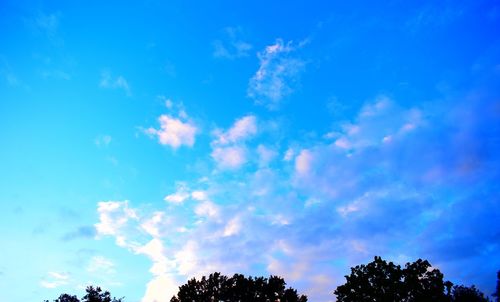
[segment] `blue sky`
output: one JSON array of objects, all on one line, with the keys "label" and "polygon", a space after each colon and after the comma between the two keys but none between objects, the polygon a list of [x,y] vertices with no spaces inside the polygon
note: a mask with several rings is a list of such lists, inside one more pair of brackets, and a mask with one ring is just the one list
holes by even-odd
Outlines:
[{"label": "blue sky", "polygon": [[39,301],[56,297],[64,291],[80,295],[87,284],[98,284],[130,302],[168,301],[178,286],[190,278],[216,271],[254,275],[280,274],[292,286],[309,295],[311,301],[334,301],[333,291],[353,265],[370,261],[375,254],[402,264],[424,257],[455,283],[475,284],[488,295],[494,291],[496,271],[500,269],[500,5],[499,1],[388,2],[328,1],[250,2],[212,1],[194,3],[151,1],[132,2],[104,1],[2,1],[0,5],[0,260],[0,301]]}]

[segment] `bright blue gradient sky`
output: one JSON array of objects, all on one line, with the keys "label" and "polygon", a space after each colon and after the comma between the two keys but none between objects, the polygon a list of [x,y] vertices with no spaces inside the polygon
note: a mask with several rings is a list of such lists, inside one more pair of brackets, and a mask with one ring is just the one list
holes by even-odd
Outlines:
[{"label": "bright blue gradient sky", "polygon": [[247,1],[169,1],[6,1],[0,4],[0,302],[37,301],[56,298],[62,291],[80,295],[87,284],[98,284],[130,302],[168,301],[178,286],[189,278],[216,271],[254,275],[280,274],[292,286],[309,295],[311,301],[334,301],[333,291],[353,265],[370,261],[375,254],[402,264],[421,258],[427,259],[455,283],[474,284],[490,295],[493,291],[500,262],[500,1],[372,1]]}]

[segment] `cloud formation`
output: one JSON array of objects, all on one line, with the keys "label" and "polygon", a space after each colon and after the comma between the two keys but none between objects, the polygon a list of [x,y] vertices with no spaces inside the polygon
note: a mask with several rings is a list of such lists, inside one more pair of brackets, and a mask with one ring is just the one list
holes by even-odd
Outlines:
[{"label": "cloud formation", "polygon": [[237,119],[231,127],[226,131],[217,128],[213,133],[214,139],[211,144],[213,149],[211,156],[222,170],[227,169],[233,170],[240,168],[247,162],[248,152],[244,142],[254,137],[258,133],[257,120],[254,115],[248,115]]},{"label": "cloud formation", "polygon": [[[149,213],[128,208],[127,202],[99,204],[100,221],[97,225],[100,234],[114,236],[117,242],[136,242],[131,251],[149,256],[153,263],[151,271],[154,277],[149,285],[144,301],[152,301],[162,284],[170,288],[188,278],[218,271],[229,274],[236,272],[258,275],[279,274],[316,301],[326,301],[332,298],[330,294],[350,266],[370,260],[374,254],[404,262],[424,256],[446,273],[474,260],[479,250],[491,256],[500,252],[495,231],[476,223],[482,219],[498,222],[498,194],[485,184],[499,180],[499,161],[496,151],[500,135],[498,103],[487,95],[441,102],[438,106],[404,107],[384,95],[364,104],[352,120],[339,123],[335,131],[305,146],[295,143],[293,148],[283,145],[270,149],[260,142],[253,151],[257,156],[246,156],[255,144],[249,144],[249,138],[256,139],[259,129],[254,116],[246,116],[239,119],[227,130],[214,131],[212,156],[215,160],[214,169],[235,169],[246,163],[248,169],[241,173],[217,173],[205,176],[203,182],[182,183],[175,193],[166,197],[168,210]],[[124,232],[118,230],[134,230],[138,225],[153,238],[149,242],[132,231]],[[280,152],[286,159],[278,166],[268,164]],[[163,292],[157,301],[169,301]],[[489,266],[481,268],[489,273],[493,268]],[[445,232],[448,237],[437,236]]]},{"label": "cloud formation", "polygon": [[260,64],[259,68],[255,74],[250,80],[248,86],[247,95],[257,103],[273,110],[278,108],[283,98],[292,93],[301,71],[304,70],[305,62],[300,59],[292,56],[295,49],[291,41],[284,44],[282,39],[277,39],[275,44],[267,46],[265,49],[257,54]]},{"label": "cloud formation", "polygon": [[100,88],[113,89],[120,89],[124,91],[128,97],[132,96],[131,89],[129,85],[127,80],[122,76],[120,75],[114,78],[112,76],[110,72],[108,71],[103,71],[101,74],[101,78],[99,84]]},{"label": "cloud formation", "polygon": [[[198,131],[198,130],[194,123],[190,119],[182,107],[178,113],[178,117],[168,114],[162,114],[158,119],[161,127],[158,129],[151,127],[145,130],[146,134],[157,137],[160,144],[169,146],[176,149],[183,145],[191,147],[195,144],[195,137]],[[165,104],[167,108],[171,109],[173,105],[171,100],[167,99]]]},{"label": "cloud formation", "polygon": [[226,145],[232,143],[237,143],[243,141],[252,137],[257,133],[257,121],[255,116],[251,115],[247,115],[235,121],[234,125],[229,129],[225,131],[217,129],[213,132],[216,137],[212,144],[219,145]]},{"label": "cloud formation", "polygon": [[46,277],[39,283],[42,287],[51,289],[66,285],[69,281],[69,274],[65,273],[53,272],[48,272],[47,277]]}]

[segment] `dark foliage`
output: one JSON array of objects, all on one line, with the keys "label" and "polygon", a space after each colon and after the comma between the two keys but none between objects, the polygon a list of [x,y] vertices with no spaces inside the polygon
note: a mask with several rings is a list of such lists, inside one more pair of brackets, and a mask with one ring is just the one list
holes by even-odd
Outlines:
[{"label": "dark foliage", "polygon": [[200,280],[192,279],[180,287],[177,296],[172,297],[171,302],[216,301],[228,302],[237,301],[246,301],[265,302],[270,301],[293,302],[307,302],[307,297],[303,295],[298,295],[296,290],[291,288],[286,288],[286,282],[282,278],[275,276],[268,278],[259,277],[255,278],[249,277],[239,274],[229,277],[216,273],[212,273],[207,279],[204,275]]},{"label": "dark foliage", "polygon": [[451,297],[451,301],[456,302],[486,302],[490,301],[489,299],[485,297],[483,293],[478,290],[474,285],[472,287],[468,287],[461,285],[459,286],[454,286],[453,288],[453,292]]},{"label": "dark foliage", "polygon": [[498,271],[497,274],[497,280],[496,291],[493,295],[495,298],[496,296],[496,301],[499,302],[500,300],[500,271]]},{"label": "dark foliage", "polygon": [[[76,296],[72,296],[68,294],[63,294],[58,297],[54,302],[123,302],[123,298],[118,299],[110,296],[112,295],[107,291],[103,292],[101,288],[97,287],[90,286],[86,288],[86,294],[80,301]],[[47,299],[43,302],[49,302]]]},{"label": "dark foliage", "polygon": [[66,294],[61,294],[58,299],[55,300],[55,302],[79,302],[79,298],[78,300],[77,296],[73,296]]},{"label": "dark foliage", "polygon": [[359,265],[351,269],[351,274],[346,277],[346,284],[338,286],[334,293],[337,297],[338,302],[386,301],[418,302],[431,301],[441,301],[445,302],[456,301],[467,301],[471,302],[480,301],[488,301],[481,292],[474,287],[456,286],[452,288],[453,283],[443,280],[443,274],[437,269],[433,269],[428,261],[420,259],[412,263],[407,263],[404,268],[391,262],[387,262],[379,257],[375,257],[373,261],[366,265]]}]

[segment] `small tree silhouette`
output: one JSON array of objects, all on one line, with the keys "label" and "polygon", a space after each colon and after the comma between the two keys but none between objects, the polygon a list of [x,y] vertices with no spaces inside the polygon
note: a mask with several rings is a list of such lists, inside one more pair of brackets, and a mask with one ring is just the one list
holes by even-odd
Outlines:
[{"label": "small tree silhouette", "polygon": [[[111,296],[110,291],[104,291],[104,293],[100,287],[87,286],[86,291],[86,295],[82,297],[81,302],[119,302],[123,302],[123,298],[118,299]],[[72,296],[68,294],[62,294],[53,302],[80,302],[77,296]],[[49,300],[45,300],[44,302],[49,302]]]}]

